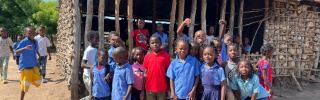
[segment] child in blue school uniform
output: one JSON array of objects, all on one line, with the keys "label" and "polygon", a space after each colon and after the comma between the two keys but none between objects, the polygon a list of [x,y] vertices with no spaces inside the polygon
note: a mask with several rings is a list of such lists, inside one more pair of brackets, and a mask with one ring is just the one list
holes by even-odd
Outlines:
[{"label": "child in blue school uniform", "polygon": [[109,80],[108,74],[113,73],[111,69],[110,71],[110,67],[111,66],[107,65],[107,60],[108,54],[106,50],[99,50],[96,55],[98,60],[93,66],[92,68],[91,66],[90,73],[91,73],[90,76],[91,81],[89,95],[90,93],[90,100],[111,100],[111,90],[109,85],[107,84],[110,82]]},{"label": "child in blue school uniform", "polygon": [[225,82],[226,78],[224,72],[222,68],[217,61],[217,57],[218,53],[216,48],[213,46],[209,46],[211,45],[207,46],[206,46],[203,51],[203,58],[205,62],[206,63],[202,65],[201,74],[202,85],[204,89],[201,100],[224,100],[226,87]]},{"label": "child in blue school uniform", "polygon": [[116,69],[115,67],[114,73],[112,87],[112,100],[131,100],[131,91],[133,87],[134,79],[133,70],[127,59],[128,54],[125,48],[121,47],[116,47],[118,48],[115,48],[112,54],[114,61],[118,63]]},{"label": "child in blue school uniform", "polygon": [[184,99],[192,99],[190,100],[196,99],[196,95],[197,87],[199,80],[200,68],[200,64],[198,60],[194,57],[188,54],[189,48],[189,44],[187,40],[183,38],[179,38],[176,42],[176,51],[178,55],[176,57],[171,63],[168,69],[166,74],[170,79],[171,97],[172,95],[173,100]]},{"label": "child in blue school uniform", "polygon": [[238,100],[268,100],[268,98],[269,94],[259,82],[259,77],[253,73],[255,72],[254,71],[252,66],[248,60],[241,60],[238,65],[237,67],[237,71],[232,78],[231,85],[231,89],[235,92],[239,90],[240,90],[241,98],[239,94],[235,94],[235,96],[237,99]]},{"label": "child in blue school uniform", "polygon": [[[19,36],[18,35],[17,40],[12,46],[13,50],[16,51],[19,44],[22,39],[22,36]],[[16,53],[14,53],[15,58],[16,62],[17,66],[18,64],[18,70],[19,68],[19,59],[20,55]],[[19,72],[20,72],[20,71],[19,70]]]}]

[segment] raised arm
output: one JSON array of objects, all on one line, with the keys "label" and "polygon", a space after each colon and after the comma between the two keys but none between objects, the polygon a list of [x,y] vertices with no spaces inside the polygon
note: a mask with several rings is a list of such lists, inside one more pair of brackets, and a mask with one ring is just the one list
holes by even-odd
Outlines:
[{"label": "raised arm", "polygon": [[189,27],[191,24],[191,19],[187,18],[180,24],[180,25],[177,30],[177,34],[181,37],[183,37],[184,36],[183,31],[185,26]]},{"label": "raised arm", "polygon": [[224,35],[226,32],[226,28],[227,22],[225,21],[226,20],[220,19],[218,23],[218,24],[223,26],[221,36],[220,38],[223,39]]}]

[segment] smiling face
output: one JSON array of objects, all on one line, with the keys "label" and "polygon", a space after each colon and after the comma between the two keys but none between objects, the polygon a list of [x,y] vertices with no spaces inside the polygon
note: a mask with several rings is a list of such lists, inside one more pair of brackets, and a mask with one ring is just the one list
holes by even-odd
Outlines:
[{"label": "smiling face", "polygon": [[207,63],[209,64],[214,63],[214,60],[217,56],[217,51],[216,53],[213,47],[206,47],[205,49],[204,47],[203,54],[203,60]]},{"label": "smiling face", "polygon": [[249,65],[247,61],[243,61],[239,62],[238,68],[239,72],[242,76],[248,76],[249,72],[252,70]]},{"label": "smiling face", "polygon": [[35,36],[35,32],[33,28],[26,28],[24,31],[25,36],[32,40],[33,40]]},{"label": "smiling face", "polygon": [[137,60],[139,62],[143,62],[145,55],[143,51],[143,50],[138,49],[134,52],[134,56],[133,54],[135,60]]},{"label": "smiling face", "polygon": [[100,65],[104,65],[107,64],[108,57],[108,53],[103,51],[99,51],[99,55],[97,57],[98,61]]},{"label": "smiling face", "polygon": [[196,41],[196,42],[201,44],[206,42],[206,35],[204,31],[200,30],[196,32],[194,37],[194,41]]},{"label": "smiling face", "polygon": [[189,44],[185,41],[178,41],[177,43],[176,50],[177,54],[178,52],[179,57],[184,58],[187,56],[189,48],[188,45]]}]

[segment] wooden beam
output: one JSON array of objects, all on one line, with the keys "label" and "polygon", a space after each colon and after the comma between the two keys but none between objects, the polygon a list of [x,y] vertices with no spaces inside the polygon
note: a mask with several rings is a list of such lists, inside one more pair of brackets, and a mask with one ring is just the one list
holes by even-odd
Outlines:
[{"label": "wooden beam", "polygon": [[157,5],[157,0],[153,0],[153,11],[152,24],[152,32],[153,34],[156,30],[156,19],[157,11],[156,13],[157,9],[156,11]]},{"label": "wooden beam", "polygon": [[179,25],[183,22],[184,14],[185,4],[185,0],[179,0],[179,10],[178,15],[179,13],[178,18],[178,25]]},{"label": "wooden beam", "polygon": [[[89,34],[92,29],[92,22],[93,8],[93,0],[87,0],[87,13],[86,17],[85,32],[85,40],[87,39],[87,34]],[[89,43],[90,42],[86,41],[84,41],[85,45],[86,48],[89,44]]]},{"label": "wooden beam", "polygon": [[[220,17],[220,19],[225,20],[226,8],[226,6],[227,0],[223,0],[222,3]],[[223,27],[225,26],[221,25],[219,27],[219,36],[221,37],[223,29]]]},{"label": "wooden beam", "polygon": [[216,5],[215,10],[216,8],[215,12],[216,10],[215,14],[216,18],[215,16],[214,29],[214,34],[212,35],[216,36],[214,37],[219,36],[219,32],[217,35],[218,30],[217,32],[218,28],[218,26],[219,16],[218,18],[219,14],[219,1],[218,0],[214,0],[216,1]]},{"label": "wooden beam", "polygon": [[202,0],[201,9],[201,30],[205,32],[206,34],[206,16],[207,4],[207,0]]},{"label": "wooden beam", "polygon": [[128,14],[128,31],[129,35],[128,33],[129,45],[129,53],[130,55],[133,47],[133,40],[132,36],[133,26],[133,8],[132,10],[133,6],[133,0],[128,0],[127,12]]},{"label": "wooden beam", "polygon": [[[231,0],[231,6],[229,7],[231,7],[230,11],[230,15],[229,24],[230,22],[229,26],[229,30],[230,34],[234,35],[233,34],[234,24],[235,10],[235,0]],[[239,14],[239,16],[240,16],[240,15]]]},{"label": "wooden beam", "polygon": [[98,21],[99,25],[98,27],[99,33],[99,49],[103,49],[104,47],[104,40],[105,42],[104,37],[104,16],[105,4],[105,0],[100,0],[99,5],[99,23]]},{"label": "wooden beam", "polygon": [[[239,46],[243,45],[242,42],[242,37],[243,25],[242,27],[243,23],[243,20],[242,22],[243,18],[243,14],[244,4],[244,0],[241,0],[240,3],[239,15],[238,24],[238,28],[239,26],[238,31],[240,39],[240,43]],[[242,48],[239,48],[239,54],[242,55]]]},{"label": "wooden beam", "polygon": [[[192,4],[191,13],[190,17],[192,21],[195,21],[196,13],[197,4],[197,0],[192,0]],[[189,28],[189,32],[188,36],[189,36],[191,40],[193,40],[194,30],[194,24],[191,24]]]},{"label": "wooden beam", "polygon": [[172,0],[172,5],[171,12],[170,16],[171,14],[170,19],[169,34],[169,52],[171,56],[173,53],[173,44],[174,32],[175,34],[174,30],[175,20],[176,8],[176,4],[177,0]]},{"label": "wooden beam", "polygon": [[115,0],[115,27],[116,31],[120,36],[120,28],[119,15],[119,11],[120,1],[122,0]]}]

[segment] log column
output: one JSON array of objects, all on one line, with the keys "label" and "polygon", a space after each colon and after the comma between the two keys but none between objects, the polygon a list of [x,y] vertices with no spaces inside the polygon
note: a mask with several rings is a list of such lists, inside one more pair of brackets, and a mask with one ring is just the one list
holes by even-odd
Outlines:
[{"label": "log column", "polygon": [[[192,11],[191,9],[191,15],[190,16],[191,20],[195,22],[196,12],[197,4],[197,0],[192,0],[192,9],[191,7]],[[194,30],[194,24],[191,24],[189,28],[189,32],[188,36],[189,36],[191,40],[193,40]]]},{"label": "log column", "polygon": [[173,45],[174,31],[175,18],[176,10],[176,1],[178,0],[172,0],[172,5],[171,12],[170,16],[171,15],[170,19],[169,34],[169,52],[171,56],[173,53]]},{"label": "log column", "polygon": [[[91,31],[92,27],[92,23],[93,9],[93,0],[87,0],[87,12],[86,17],[85,32],[85,40],[87,39],[87,33],[88,35]],[[90,42],[86,41],[84,41],[85,45],[86,48],[89,44],[89,43]]]},{"label": "log column", "polygon": [[105,0],[100,0],[99,5],[99,28],[98,26],[99,30],[99,49],[105,48],[104,47],[104,40],[105,42],[104,37],[104,16],[105,4]]},{"label": "log column", "polygon": [[178,25],[179,25],[183,22],[184,14],[185,4],[185,0],[179,0],[179,10],[178,15],[179,13],[178,18]]},{"label": "log column", "polygon": [[133,26],[133,8],[132,10],[133,6],[133,0],[128,0],[127,10],[128,16],[128,31],[129,35],[128,33],[129,45],[129,53],[130,55],[133,47],[133,40],[132,36]]},{"label": "log column", "polygon": [[120,1],[122,0],[115,0],[115,27],[116,31],[120,36],[120,29],[119,16],[119,11]]},{"label": "log column", "polygon": [[[238,30],[240,38],[240,46],[243,45],[242,42],[242,38],[243,24],[243,20],[242,22],[243,16],[244,2],[244,0],[241,0],[240,5],[239,13],[239,17],[238,22],[239,20],[238,25]],[[242,49],[241,47],[239,50],[239,54],[241,55]]]},{"label": "log column", "polygon": [[201,10],[201,30],[203,30],[206,34],[206,14],[207,4],[207,0],[202,0],[202,2],[201,7],[202,5]]},{"label": "log column", "polygon": [[[234,24],[235,10],[235,0],[231,0],[231,4],[230,17],[229,24],[230,22],[229,26],[229,30],[230,34],[234,35],[233,34]],[[240,9],[241,9],[241,8],[240,7]]]},{"label": "log column", "polygon": [[[221,11],[220,19],[225,20],[226,6],[227,0],[223,0],[222,2]],[[223,30],[224,26],[222,25],[220,25],[219,28],[219,36],[222,37],[221,35],[222,35]]]}]

